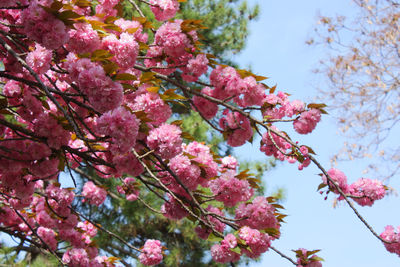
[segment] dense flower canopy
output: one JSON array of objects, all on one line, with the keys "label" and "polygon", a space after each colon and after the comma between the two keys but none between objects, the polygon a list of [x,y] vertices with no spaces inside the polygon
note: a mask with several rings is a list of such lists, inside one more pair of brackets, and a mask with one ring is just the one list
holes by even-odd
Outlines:
[{"label": "dense flower canopy", "polygon": [[[297,163],[300,170],[316,161],[312,148],[299,145],[277,126],[277,122],[291,123],[298,134],[309,134],[315,129],[325,111],[323,104],[306,104],[299,100],[290,100],[287,93],[279,92],[260,82],[266,78],[219,63],[213,56],[202,52],[201,37],[196,31],[203,26],[197,20],[173,20],[180,3],[176,0],[151,0],[148,5],[161,25],[158,29],[143,16],[127,21],[121,17],[119,0],[101,0],[93,9],[89,0],[10,0],[0,3],[0,59],[5,67],[0,73],[2,84],[0,104],[0,195],[1,227],[26,238],[34,245],[50,252],[64,264],[71,266],[114,266],[116,259],[98,248],[94,239],[98,231],[108,231],[75,210],[73,203],[79,201],[98,206],[103,205],[108,197],[124,197],[130,201],[139,200],[144,191],[152,193],[164,201],[159,212],[171,220],[190,219],[198,237],[215,241],[211,249],[212,258],[219,263],[234,262],[245,256],[255,259],[270,249],[273,242],[281,236],[280,229],[284,216],[274,198],[253,195],[260,182],[247,171],[238,172],[239,162],[232,156],[222,158],[211,151],[209,146],[195,141],[181,129],[179,121],[174,120],[171,106],[178,105],[198,111],[205,120],[224,137],[228,145],[236,147],[252,141],[255,134],[262,136],[260,150],[265,154],[290,163]],[[353,201],[363,206],[370,206],[385,195],[386,187],[379,181],[363,178],[348,186],[344,172],[334,169],[327,172],[321,167],[323,174],[320,189],[325,186],[341,200]],[[63,188],[57,179],[61,172],[68,171],[71,175],[81,167],[91,168],[103,179],[114,179],[118,185],[113,188],[105,188],[93,181],[86,182],[81,193],[72,188]],[[140,249],[124,242],[143,265],[158,265],[169,248],[163,247],[162,240],[148,239]],[[300,266],[321,266],[320,259],[303,248],[297,253],[298,261],[289,260]],[[398,236],[389,226],[379,239],[397,242]],[[395,244],[384,243],[389,251],[400,254]],[[63,248],[62,242],[69,243],[68,249]]]}]

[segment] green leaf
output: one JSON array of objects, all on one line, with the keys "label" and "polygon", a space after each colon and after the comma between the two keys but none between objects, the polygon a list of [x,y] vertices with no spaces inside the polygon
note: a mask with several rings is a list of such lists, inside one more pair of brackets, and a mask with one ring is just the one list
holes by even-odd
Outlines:
[{"label": "green leaf", "polygon": [[240,247],[236,246],[238,247],[232,248],[230,248],[231,251],[237,253],[237,254],[241,254],[241,250]]},{"label": "green leaf", "polygon": [[315,257],[310,258],[310,261],[324,261],[324,259],[318,256],[313,256]]},{"label": "green leaf", "polygon": [[215,236],[213,233],[210,233],[209,238],[208,236],[207,241],[212,242],[219,242],[223,240],[223,238]]}]

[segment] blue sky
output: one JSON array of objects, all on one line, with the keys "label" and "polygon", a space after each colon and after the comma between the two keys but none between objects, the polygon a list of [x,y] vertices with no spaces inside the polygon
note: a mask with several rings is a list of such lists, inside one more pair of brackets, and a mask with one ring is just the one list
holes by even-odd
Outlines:
[{"label": "blue sky", "polygon": [[[275,247],[293,257],[292,248],[322,249],[319,255],[325,259],[323,267],[353,267],[400,266],[399,256],[387,252],[383,245],[368,231],[347,206],[343,204],[333,209],[332,195],[326,202],[316,190],[321,181],[318,175],[319,171],[314,165],[299,173],[296,166],[283,162],[274,170],[268,173],[265,178],[270,193],[280,186],[286,189],[287,197],[284,205],[289,216],[286,223],[282,228],[282,238],[272,243]],[[261,9],[260,19],[251,25],[251,32],[246,49],[239,55],[233,58],[244,67],[250,65],[254,73],[269,77],[269,84],[278,84],[278,89],[292,94],[291,98],[312,102],[317,94],[314,84],[323,85],[312,72],[325,53],[322,47],[309,47],[304,43],[312,34],[318,14],[329,15],[354,15],[354,8],[349,0],[335,0],[275,1],[266,0],[260,1]],[[290,124],[281,128],[292,134],[292,138],[312,147],[318,155],[317,157],[326,169],[331,167],[330,157],[341,148],[346,139],[339,135],[335,120],[327,114],[312,134],[303,137],[292,132]],[[379,234],[387,224],[400,225],[399,197],[393,195],[377,202],[372,208],[359,208],[361,213]],[[340,162],[336,167],[345,172],[350,183],[363,176],[362,171],[369,162],[361,160],[357,162]],[[266,158],[258,149],[257,141],[252,145],[236,150],[236,154],[247,160],[261,160]],[[251,266],[293,266],[287,261],[272,251],[264,255],[261,262]],[[399,177],[393,177],[389,184],[396,189],[400,188]]]}]

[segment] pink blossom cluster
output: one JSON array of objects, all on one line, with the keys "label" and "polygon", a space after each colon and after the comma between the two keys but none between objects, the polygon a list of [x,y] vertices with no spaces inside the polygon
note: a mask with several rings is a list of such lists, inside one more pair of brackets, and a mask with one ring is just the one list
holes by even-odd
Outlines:
[{"label": "pink blossom cluster", "polygon": [[319,257],[318,257],[314,254],[318,251],[309,251],[303,248],[299,248],[301,249],[296,250],[297,263],[297,267],[322,267],[322,264]]},{"label": "pink blossom cluster", "polygon": [[230,112],[226,109],[223,114],[226,115],[220,119],[219,124],[224,131],[227,135],[227,141],[228,145],[235,147],[243,145],[247,141],[253,136],[253,130],[251,126],[248,118],[241,114],[237,112]]},{"label": "pink blossom cluster", "polygon": [[69,35],[68,50],[78,54],[89,53],[93,52],[101,47],[101,41],[97,31],[93,30],[92,26],[87,23],[75,23],[74,26],[75,29],[69,31]]},{"label": "pink blossom cluster", "polygon": [[187,210],[172,196],[169,194],[167,194],[168,200],[168,202],[166,202],[162,205],[161,210],[164,216],[170,219],[177,220],[179,220],[187,216],[188,214]]},{"label": "pink blossom cluster", "polygon": [[248,257],[253,258],[257,258],[263,253],[268,250],[271,245],[271,237],[267,234],[261,232],[255,229],[253,229],[247,226],[243,226],[239,231],[238,237],[242,240],[243,240],[250,249],[251,250],[244,249],[243,251]]},{"label": "pink blossom cluster", "polygon": [[85,58],[77,60],[75,60],[74,56],[69,56],[67,63],[68,63],[67,68],[70,73],[71,78],[78,84],[80,90],[86,95],[87,95],[91,104],[97,111],[102,112],[109,111],[118,107],[121,105],[123,98],[123,89],[121,84],[113,81],[106,74],[102,66]]},{"label": "pink blossom cluster", "polygon": [[110,151],[114,154],[123,154],[128,152],[136,143],[136,138],[138,134],[139,125],[139,121],[136,116],[126,109],[122,107],[120,107],[113,110],[103,114],[97,121],[97,129],[98,133],[108,136],[112,137],[112,143],[110,146]]},{"label": "pink blossom cluster", "polygon": [[254,192],[253,188],[251,188],[247,180],[240,180],[235,177],[236,172],[232,170],[227,170],[226,172],[222,173],[220,177],[216,179],[209,182],[209,187],[215,196],[215,199],[224,203],[225,206],[229,207],[233,207],[239,202],[247,201],[251,198]]},{"label": "pink blossom cluster", "polygon": [[35,46],[35,50],[31,52],[29,52],[26,58],[26,62],[35,72],[39,74],[43,74],[49,70],[52,59],[52,51],[41,46],[42,45],[36,44]]},{"label": "pink blossom cluster", "polygon": [[[208,214],[207,218],[210,223],[216,231],[223,233],[226,225],[217,218],[213,216],[209,215]],[[195,228],[195,230],[196,234],[202,239],[206,240],[209,236],[212,231],[210,227],[199,226]],[[218,208],[211,205],[209,205],[206,210],[220,216],[224,216],[224,213]]]},{"label": "pink blossom cluster", "polygon": [[305,167],[307,167],[311,164],[311,160],[309,156],[309,148],[305,146],[301,146],[300,148],[300,152],[303,158],[301,163],[299,164],[298,169],[301,170]]},{"label": "pink blossom cluster", "polygon": [[[208,100],[203,97],[199,96],[195,95],[197,96],[194,96],[192,100],[193,100],[194,109],[200,113],[204,118],[209,120],[213,118],[214,118],[218,111],[218,105]],[[202,95],[212,96],[212,89],[209,87],[204,87],[201,91]]]},{"label": "pink blossom cluster", "polygon": [[87,221],[83,221],[85,222],[79,222],[77,225],[77,227],[83,231],[83,235],[82,236],[86,244],[90,244],[92,242],[92,238],[97,235],[97,227],[96,227],[91,223]]},{"label": "pink blossom cluster", "polygon": [[133,176],[137,176],[143,173],[144,169],[143,165],[139,162],[138,158],[131,152],[127,152],[129,153],[114,155],[112,157],[112,161],[115,167],[116,168],[111,170],[112,174],[116,177],[120,177],[124,174],[132,175]]},{"label": "pink blossom cluster", "polygon": [[397,229],[390,225],[389,225],[385,227],[385,231],[379,235],[384,240],[388,242],[389,243],[384,243],[385,248],[389,251],[389,252],[394,253],[400,256],[400,227],[397,227]]},{"label": "pink blossom cluster", "polygon": [[182,146],[181,131],[179,127],[175,125],[169,124],[163,124],[160,126],[150,131],[147,137],[147,145],[163,158],[166,159],[170,159],[182,152]]},{"label": "pink blossom cluster", "polygon": [[[154,40],[154,45],[149,48],[144,62],[147,67],[154,68],[154,70],[165,75],[168,75],[172,73],[178,68],[182,71],[182,78],[186,81],[197,81],[199,77],[207,71],[209,61],[205,54],[195,54],[196,49],[194,45],[198,41],[198,37],[195,31],[190,31],[182,26],[183,20],[175,20],[164,23],[156,32]],[[163,0],[161,1],[167,2],[171,0]],[[161,0],[156,0],[160,2]]]},{"label": "pink blossom cluster", "polygon": [[186,66],[181,68],[183,72],[182,77],[185,81],[190,82],[194,82],[198,80],[200,76],[207,72],[209,62],[205,54],[198,54],[195,58],[189,59],[187,64]]},{"label": "pink blossom cluster", "polygon": [[142,249],[142,251],[140,255],[139,254],[139,259],[141,263],[147,266],[150,266],[158,264],[162,261],[163,257],[162,250],[161,242],[158,240],[148,239],[145,243]]},{"label": "pink blossom cluster", "polygon": [[67,28],[62,21],[58,20],[55,16],[45,11],[40,5],[44,4],[37,0],[30,1],[29,7],[24,10],[21,15],[21,19],[24,33],[31,39],[37,42],[45,47],[49,49],[56,49],[60,47],[68,41],[69,37]]},{"label": "pink blossom cluster", "polygon": [[118,4],[120,0],[99,0],[99,4],[96,7],[96,14],[104,14],[106,18],[107,17],[111,16],[115,16],[117,15],[117,11],[114,7]]},{"label": "pink blossom cluster", "polygon": [[98,253],[97,248],[93,247],[88,247],[87,249],[79,248],[74,248],[67,250],[64,254],[62,258],[63,262],[69,266],[80,266],[101,267],[105,267],[103,266],[109,267],[114,266],[108,259],[106,256],[97,256]]},{"label": "pink blossom cluster", "polygon": [[186,57],[187,55],[186,49],[193,48],[192,40],[196,42],[198,38],[196,32],[192,31],[186,34],[187,33],[182,32],[181,25],[183,21],[181,20],[175,20],[173,21],[164,23],[157,31],[155,35],[155,44],[162,48],[163,52],[170,57],[177,58],[174,60],[179,60],[180,57]]},{"label": "pink blossom cluster", "polygon": [[[339,193],[336,187],[337,185],[344,194],[348,196],[361,206],[372,206],[376,200],[380,200],[384,197],[386,193],[386,189],[382,182],[378,180],[374,180],[366,178],[361,178],[352,184],[347,184],[347,178],[345,174],[341,171],[332,167],[327,173],[330,177],[333,180],[336,186],[333,185],[329,182],[324,174],[322,177],[324,183],[329,185],[329,190],[336,194],[340,194]],[[341,195],[338,200],[342,200],[343,198]]]},{"label": "pink blossom cluster", "polygon": [[153,126],[158,126],[164,123],[168,120],[172,114],[171,107],[162,100],[158,94],[154,93],[147,92],[139,95],[135,97],[132,103],[128,103],[129,107],[136,111],[144,111],[146,114],[148,119],[151,119],[150,124],[155,125]]},{"label": "pink blossom cluster", "polygon": [[265,197],[259,196],[255,198],[251,203],[242,203],[237,207],[235,212],[236,214],[236,219],[241,219],[237,221],[240,226],[248,226],[254,229],[263,230],[269,228],[274,228],[279,229],[279,224],[277,219],[275,216],[275,208],[270,204],[268,202]]},{"label": "pink blossom cluster", "polygon": [[383,198],[386,194],[386,190],[381,181],[375,179],[375,180],[365,178],[361,178],[349,186],[349,190],[348,191],[350,195],[354,196],[353,199],[355,202],[362,206],[372,206],[375,201]]},{"label": "pink blossom cluster", "polygon": [[95,185],[92,181],[87,181],[83,187],[82,194],[82,195],[86,198],[82,200],[83,202],[87,200],[91,204],[98,206],[102,204],[105,200],[107,196],[107,191],[104,189],[100,187]]},{"label": "pink blossom cluster", "polygon": [[132,34],[134,35],[137,42],[141,42],[146,43],[148,40],[148,34],[144,32],[143,31],[143,26],[138,21],[132,20],[126,20],[122,18],[118,18],[114,23],[117,27],[118,26],[124,31],[134,30],[135,32]]},{"label": "pink blossom cluster", "polygon": [[287,94],[280,91],[276,94],[271,93],[266,96],[265,101],[263,107],[263,115],[266,120],[274,119],[277,120],[284,118],[285,116],[290,118],[298,115],[305,111],[305,105],[301,100],[296,100],[290,101]]},{"label": "pink blossom cluster", "polygon": [[326,176],[324,175],[323,174],[322,179],[324,183],[329,185],[330,188],[334,193],[339,194],[338,190],[336,188],[337,185],[343,192],[347,192],[348,191],[347,176],[341,171],[335,168],[331,168],[327,173],[329,176],[334,182],[336,186],[332,185],[330,181],[328,181]]},{"label": "pink blossom cluster", "polygon": [[70,139],[71,134],[60,125],[54,115],[50,113],[43,113],[33,122],[35,132],[40,136],[47,137],[47,143],[51,149],[52,148],[58,149],[62,146],[67,145]]},{"label": "pink blossom cluster", "polygon": [[[180,154],[171,159],[170,158],[169,166],[171,170],[175,173],[184,186],[185,186],[190,190],[195,190],[200,183],[201,179],[200,176],[201,172],[199,166],[198,166],[191,161],[188,157],[181,154]],[[170,179],[173,180],[175,179]]]},{"label": "pink blossom cluster", "polygon": [[[291,144],[287,142],[284,138],[270,131],[268,131],[263,134],[262,139],[260,150],[266,154],[268,156],[273,156],[278,159],[282,161],[289,158],[286,156],[289,152],[290,151],[288,150],[292,148]],[[275,126],[271,126],[271,129],[277,131],[280,135],[284,136],[288,136],[284,133],[279,131]]]},{"label": "pink blossom cluster", "polygon": [[183,144],[183,152],[189,154],[195,158],[191,159],[198,164],[203,171],[199,181],[200,185],[205,186],[209,179],[217,176],[218,172],[218,164],[214,160],[213,155],[212,155],[209,147],[203,144],[196,141],[194,141],[187,144]]},{"label": "pink blossom cluster", "polygon": [[102,43],[103,49],[109,50],[114,56],[113,59],[118,65],[122,70],[128,69],[133,67],[136,61],[136,58],[139,52],[139,46],[135,39],[134,35],[123,32],[119,37],[113,34],[109,35],[102,39]]},{"label": "pink blossom cluster", "polygon": [[308,111],[302,112],[299,119],[295,120],[293,124],[294,128],[298,133],[303,134],[307,134],[312,132],[315,128],[317,124],[321,119],[321,111],[317,109],[311,109]]},{"label": "pink blossom cluster", "polygon": [[37,230],[37,232],[38,236],[42,239],[49,248],[54,251],[55,250],[57,249],[57,243],[58,245],[56,238],[56,233],[51,229],[40,226]]},{"label": "pink blossom cluster", "polygon": [[236,237],[232,234],[227,234],[221,242],[221,244],[216,244],[211,247],[211,255],[214,261],[221,263],[225,263],[238,261],[240,258],[240,254],[237,253],[231,250],[237,247],[237,241]]},{"label": "pink blossom cluster", "polygon": [[236,170],[237,166],[238,168],[238,163],[237,159],[230,155],[229,156],[223,157],[221,160],[221,165],[220,171],[222,171],[228,169]]},{"label": "pink blossom cluster", "polygon": [[120,194],[124,194],[127,200],[130,201],[136,201],[139,195],[139,191],[137,188],[137,183],[136,183],[134,178],[132,177],[128,177],[124,179],[123,180],[123,185],[121,186],[117,186],[117,190]]},{"label": "pink blossom cluster", "polygon": [[154,14],[156,19],[159,21],[163,21],[168,20],[174,17],[176,13],[179,9],[179,4],[177,0],[150,0],[150,4],[152,4],[151,9]]}]

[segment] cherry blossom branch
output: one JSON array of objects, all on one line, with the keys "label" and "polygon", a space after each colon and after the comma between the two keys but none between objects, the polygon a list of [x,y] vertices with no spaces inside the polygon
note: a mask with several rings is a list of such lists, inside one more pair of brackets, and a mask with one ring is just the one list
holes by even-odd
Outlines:
[{"label": "cherry blossom branch", "polygon": [[63,262],[62,260],[50,247],[37,233],[35,229],[33,229],[33,228],[19,212],[11,206],[8,207],[13,210],[17,215],[28,227],[32,232],[42,243],[51,254],[56,257],[56,258],[63,266]]},{"label": "cherry blossom branch", "polygon": [[[190,93],[204,98],[210,101],[221,105],[231,110],[239,113],[255,123],[260,125],[269,131],[273,133],[282,138],[293,146],[300,150],[300,147],[296,144],[289,138],[284,135],[278,131],[273,129],[268,125],[250,115],[250,113],[244,111],[237,107],[218,99],[201,93],[189,87],[185,86],[174,80],[162,74],[154,73],[154,76],[163,80],[167,81],[185,91]],[[346,202],[350,207],[359,219],[375,237],[384,243],[392,243],[385,240],[378,235],[368,223],[360,214],[352,203],[346,196],[342,190],[335,184],[332,178],[328,175],[326,171],[318,161],[311,155],[309,155],[310,160],[322,171],[329,181],[333,183],[337,189],[340,195],[344,198]],[[150,70],[139,65],[135,65],[136,69],[147,72]]]},{"label": "cherry blossom branch", "polygon": [[[71,210],[78,215],[84,219],[89,222],[102,231],[113,237],[117,239],[130,248],[138,252],[141,252],[141,250],[137,248],[130,244],[118,235],[101,226],[101,225],[97,223],[80,213],[71,207],[70,208]],[[135,255],[131,255],[135,258],[137,258],[137,256]]]},{"label": "cherry blossom branch", "polygon": [[297,266],[297,263],[292,259],[288,256],[283,253],[274,247],[272,246],[270,246],[271,249],[282,257],[286,259],[292,263],[292,264]]}]

